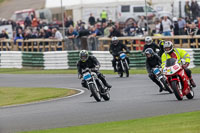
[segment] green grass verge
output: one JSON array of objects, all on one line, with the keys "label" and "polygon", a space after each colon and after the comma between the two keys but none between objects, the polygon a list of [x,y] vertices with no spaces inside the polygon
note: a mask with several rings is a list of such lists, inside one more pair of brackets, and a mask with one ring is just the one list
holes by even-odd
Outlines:
[{"label": "green grass verge", "polygon": [[77,93],[77,91],[73,90],[57,88],[17,88],[5,87],[1,87],[0,90],[0,106],[5,106],[17,104],[21,104],[33,102],[39,101],[46,100],[54,98],[58,98],[68,96]]},{"label": "green grass verge", "polygon": [[[1,68],[0,70],[0,74],[77,74],[77,70],[73,69],[69,70],[40,70],[24,69],[19,69]],[[130,74],[147,74],[146,70],[144,69],[131,69],[130,72]],[[104,74],[116,74],[118,73],[114,73],[113,70],[102,70],[100,71]],[[200,67],[195,68],[191,69],[192,71],[192,73],[199,74],[200,74]]]},{"label": "green grass verge", "polygon": [[200,112],[190,112],[192,113],[187,113],[177,114],[162,116],[147,118],[139,119],[124,121],[114,122],[110,122],[99,124],[80,126],[66,128],[62,128],[45,130],[38,131],[22,132],[25,133],[200,133]]}]

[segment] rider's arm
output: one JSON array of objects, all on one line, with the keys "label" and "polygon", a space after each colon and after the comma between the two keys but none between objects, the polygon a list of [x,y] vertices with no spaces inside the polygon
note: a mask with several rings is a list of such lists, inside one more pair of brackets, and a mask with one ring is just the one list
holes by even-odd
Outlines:
[{"label": "rider's arm", "polygon": [[182,59],[184,59],[186,63],[190,63],[190,56],[186,51],[182,49],[178,49],[180,55]]},{"label": "rider's arm", "polygon": [[124,49],[125,49],[128,54],[130,52],[128,48],[125,44],[121,44],[123,48]]},{"label": "rider's arm", "polygon": [[95,66],[99,66],[100,68],[100,63],[99,62],[95,56],[91,56],[92,59],[95,65]]},{"label": "rider's arm", "polygon": [[80,61],[78,61],[77,66],[78,74],[82,75],[82,70],[80,65]]},{"label": "rider's arm", "polygon": [[148,62],[146,60],[146,68],[148,73],[151,73],[151,68]]},{"label": "rider's arm", "polygon": [[166,58],[167,60],[166,54],[164,54],[161,56],[161,60],[162,62],[161,67],[164,68],[166,63]]}]

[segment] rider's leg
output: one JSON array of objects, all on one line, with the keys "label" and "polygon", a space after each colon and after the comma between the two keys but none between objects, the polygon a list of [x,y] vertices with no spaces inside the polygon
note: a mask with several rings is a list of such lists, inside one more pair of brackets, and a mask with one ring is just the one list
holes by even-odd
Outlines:
[{"label": "rider's leg", "polygon": [[191,73],[192,73],[190,69],[186,68],[185,67],[185,71],[187,75],[189,78],[190,82],[193,87],[196,87],[196,85],[192,77]]},{"label": "rider's leg", "polygon": [[116,61],[115,56],[112,61],[112,65],[114,69],[114,72],[117,72],[116,65]]},{"label": "rider's leg", "polygon": [[104,75],[99,72],[97,72],[97,75],[98,77],[103,83],[107,88],[111,88],[112,86],[109,84],[107,82]]},{"label": "rider's leg", "polygon": [[156,79],[155,75],[151,74],[149,74],[149,78],[160,87],[159,93],[160,92],[162,92],[164,88],[163,87],[160,82]]},{"label": "rider's leg", "polygon": [[89,89],[88,88],[87,84],[85,80],[82,80],[81,85],[82,83],[82,87]]}]

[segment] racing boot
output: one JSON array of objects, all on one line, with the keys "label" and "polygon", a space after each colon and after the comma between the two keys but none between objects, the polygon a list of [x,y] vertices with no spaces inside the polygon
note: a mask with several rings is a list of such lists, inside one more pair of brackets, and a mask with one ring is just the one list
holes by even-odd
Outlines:
[{"label": "racing boot", "polygon": [[196,85],[193,79],[191,77],[190,82],[192,86],[192,87],[196,87]]}]

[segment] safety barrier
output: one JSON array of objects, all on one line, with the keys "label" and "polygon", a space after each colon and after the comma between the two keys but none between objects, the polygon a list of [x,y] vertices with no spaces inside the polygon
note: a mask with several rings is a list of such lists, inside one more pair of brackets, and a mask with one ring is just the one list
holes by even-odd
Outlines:
[{"label": "safety barrier", "polygon": [[61,51],[57,52],[44,52],[44,69],[67,69],[69,68],[68,61],[68,52],[66,51]]},{"label": "safety barrier", "polygon": [[41,52],[23,52],[22,57],[23,60],[22,63],[23,68],[32,68],[43,69],[44,67],[44,54]]},{"label": "safety barrier", "polygon": [[0,67],[3,68],[22,68],[22,52],[14,51],[1,51],[0,54],[0,61],[1,59]]},{"label": "safety barrier", "polygon": [[193,61],[195,66],[200,66],[200,49],[194,49],[194,61]]},{"label": "safety barrier", "polygon": [[[78,60],[79,60],[79,51],[66,51],[46,52],[27,52],[7,51],[1,51],[0,54],[0,67],[3,68],[21,68],[42,69],[76,69]],[[101,70],[113,70],[112,63],[113,56],[107,51],[92,51],[91,50],[90,55],[94,55],[99,61],[101,65]],[[145,58],[141,51],[131,51],[129,56],[130,62],[130,67],[133,68],[145,68]],[[191,61],[190,68],[197,67],[195,66],[200,66],[200,49],[184,49],[190,54],[191,58]]]}]

